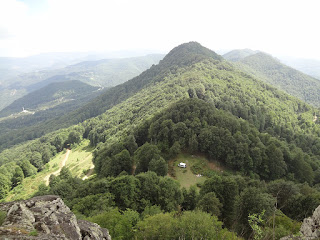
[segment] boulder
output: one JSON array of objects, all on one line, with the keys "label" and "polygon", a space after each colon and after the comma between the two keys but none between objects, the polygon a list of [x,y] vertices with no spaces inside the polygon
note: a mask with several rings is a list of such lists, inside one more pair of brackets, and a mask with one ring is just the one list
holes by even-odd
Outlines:
[{"label": "boulder", "polygon": [[95,240],[112,240],[107,229],[102,228],[97,224],[82,220],[77,220],[76,216],[72,213],[59,196],[51,195],[46,196],[41,196],[32,198],[28,200],[5,203],[0,203],[0,210],[8,213],[4,222],[0,227],[0,239],[53,239],[74,240],[78,239]]}]

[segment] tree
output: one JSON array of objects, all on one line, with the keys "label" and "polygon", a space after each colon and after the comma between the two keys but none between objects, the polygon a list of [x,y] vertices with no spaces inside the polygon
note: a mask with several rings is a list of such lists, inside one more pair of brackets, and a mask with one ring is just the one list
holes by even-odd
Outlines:
[{"label": "tree", "polygon": [[157,175],[162,176],[166,176],[168,171],[168,165],[166,161],[160,156],[159,155],[158,159],[153,158],[149,163],[149,171],[153,171],[157,173]]},{"label": "tree", "polygon": [[25,177],[28,177],[33,175],[37,173],[37,171],[36,167],[35,167],[27,160],[22,160],[20,163],[19,161],[19,165],[21,168]]},{"label": "tree", "polygon": [[31,158],[30,163],[34,166],[39,170],[41,170],[43,166],[42,155],[38,152],[33,152],[33,154]]},{"label": "tree", "polygon": [[134,135],[130,134],[126,139],[125,138],[124,145],[129,152],[131,156],[132,155],[133,155],[136,150],[137,150],[138,146],[136,142],[136,140],[134,136]]},{"label": "tree", "polygon": [[147,142],[145,144],[138,148],[134,154],[134,158],[136,163],[136,173],[144,172],[148,171],[149,163],[152,159],[158,159],[160,155],[160,152],[157,146],[151,144]]},{"label": "tree", "polygon": [[115,202],[119,208],[119,209],[124,210],[128,208],[135,210],[137,209],[139,194],[140,196],[139,187],[139,181],[134,176],[128,175],[126,176],[121,176],[116,178],[112,180],[110,188],[110,192],[114,195],[115,199],[114,197]]},{"label": "tree", "polygon": [[80,132],[76,131],[71,131],[68,136],[67,143],[70,144],[80,143],[82,139],[82,136]]},{"label": "tree", "polygon": [[7,194],[10,191],[11,185],[12,184],[10,180],[7,176],[0,174],[0,199],[3,199]]},{"label": "tree", "polygon": [[88,218],[89,221],[99,224],[101,227],[106,228],[109,230],[110,235],[111,235],[113,240],[129,240],[134,239],[133,224],[138,213],[134,214],[132,214],[132,212],[127,213],[127,211],[124,211],[124,214],[120,214],[122,213],[116,208],[101,213],[95,216]]},{"label": "tree", "polygon": [[141,221],[137,224],[137,228],[138,230],[136,235],[137,239],[150,239],[159,240],[174,239],[178,239],[178,221],[177,219],[173,217],[173,214],[167,213],[160,213],[155,215],[147,217],[145,219]]},{"label": "tree", "polygon": [[183,199],[182,208],[185,210],[194,210],[196,208],[197,202],[199,196],[198,192],[197,187],[193,185],[193,186],[190,187],[189,190],[187,190],[184,188],[182,189],[183,197],[184,201]]},{"label": "tree", "polygon": [[246,235],[248,235],[250,231],[250,227],[248,221],[248,216],[252,214],[256,214],[265,211],[265,217],[267,218],[273,213],[275,200],[270,194],[264,193],[259,189],[254,187],[247,188],[241,193],[237,203],[237,228],[241,231],[242,228]]},{"label": "tree", "polygon": [[183,199],[183,197],[182,193],[180,189],[180,184],[176,181],[168,177],[162,177],[164,178],[160,178],[159,186],[160,186],[159,200],[159,204],[163,210],[168,211],[168,212],[177,210],[178,206],[182,203]]},{"label": "tree", "polygon": [[22,170],[18,165],[15,169],[15,172],[13,176],[11,182],[12,180],[12,187],[16,187],[17,185],[21,184],[24,178],[24,175]]},{"label": "tree", "polygon": [[126,171],[129,175],[130,174],[132,173],[132,169],[133,163],[132,159],[128,150],[124,149],[126,150],[123,150],[119,153],[113,156],[111,159],[109,167],[109,172],[108,176],[115,176],[119,175],[122,171]]},{"label": "tree", "polygon": [[206,212],[212,215],[219,216],[220,216],[222,207],[222,205],[219,200],[216,196],[214,192],[210,192],[206,194],[198,201],[197,208],[204,212]]}]

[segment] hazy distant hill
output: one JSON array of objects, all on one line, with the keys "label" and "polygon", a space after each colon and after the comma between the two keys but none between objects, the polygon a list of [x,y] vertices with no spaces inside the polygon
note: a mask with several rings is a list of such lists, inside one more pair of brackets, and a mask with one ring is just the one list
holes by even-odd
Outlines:
[{"label": "hazy distant hill", "polygon": [[43,87],[53,82],[58,82],[70,80],[80,80],[91,85],[107,87],[114,86],[128,80],[133,77],[138,75],[145,70],[154,64],[157,64],[164,56],[160,54],[153,55],[149,55],[141,57],[128,58],[112,59],[93,61],[88,61],[58,69],[38,71],[27,73],[8,79],[1,84],[0,81],[0,110],[15,100],[28,93]]},{"label": "hazy distant hill", "polygon": [[320,80],[320,60],[308,59],[291,58],[287,57],[279,57],[279,58],[283,63],[300,71],[304,73],[314,77]]},{"label": "hazy distant hill", "polygon": [[23,81],[27,80],[31,82],[35,79],[45,79],[45,80],[32,84],[27,87],[27,91],[32,91],[53,82],[72,80],[79,80],[94,86],[110,87],[124,82],[139,74],[154,64],[157,64],[164,56],[160,54],[154,54],[141,57],[114,59],[107,59],[96,61],[88,61],[69,66],[60,70],[32,73],[26,75]]},{"label": "hazy distant hill", "polygon": [[[241,70],[253,75],[262,80],[292,95],[297,97],[306,102],[318,107],[320,106],[320,81],[295,69],[294,69],[283,64],[280,61],[265,53],[260,52],[234,61]],[[229,55],[223,55],[227,57]]]},{"label": "hazy distant hill", "polygon": [[97,87],[86,84],[76,80],[72,80],[66,82],[52,83],[40,89],[30,93],[15,101],[0,112],[0,134],[4,134],[13,130],[16,131],[21,128],[30,127],[50,119],[56,118],[76,109],[88,102],[102,93],[103,91]]},{"label": "hazy distant hill", "polygon": [[255,54],[259,52],[260,51],[256,51],[249,49],[235,49],[237,50],[233,50],[223,55],[224,58],[230,61],[238,61],[248,56],[254,55]]},{"label": "hazy distant hill", "polygon": [[0,111],[0,117],[10,116],[11,114],[20,113],[24,107],[24,109],[32,112],[36,112],[42,110],[48,109],[66,102],[71,101],[76,101],[87,96],[92,94],[92,92],[98,90],[98,87],[95,87],[76,80],[71,81],[55,83],[52,83],[40,89],[30,93],[15,101],[4,109]]}]

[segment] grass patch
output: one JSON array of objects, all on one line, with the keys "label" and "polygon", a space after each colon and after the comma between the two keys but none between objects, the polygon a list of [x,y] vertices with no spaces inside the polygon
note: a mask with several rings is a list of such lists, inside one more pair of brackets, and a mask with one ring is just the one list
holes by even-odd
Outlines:
[{"label": "grass patch", "polygon": [[36,230],[34,230],[30,232],[29,235],[30,236],[38,236],[38,231]]},{"label": "grass patch", "polygon": [[67,168],[68,167],[71,172],[73,177],[77,177],[81,178],[85,176],[83,172],[84,169],[90,169],[92,165],[92,161],[93,157],[92,152],[94,148],[90,147],[89,144],[89,140],[84,140],[83,142],[76,147],[71,150],[68,160],[66,163]]},{"label": "grass patch", "polygon": [[[181,187],[190,188],[190,186],[195,185],[202,184],[206,179],[206,177],[202,176],[197,176],[197,174],[203,174],[202,170],[201,165],[205,171],[208,167],[204,168],[207,164],[208,160],[204,157],[190,155],[181,153],[174,159],[169,163],[170,175],[180,182]],[[182,168],[178,167],[179,162],[183,162],[187,164],[187,168]]]},{"label": "grass patch", "polygon": [[[205,180],[210,176],[222,173],[227,170],[218,162],[213,160],[208,161],[208,159],[203,155],[191,155],[187,153],[180,153],[175,159],[169,161],[169,165],[168,170],[169,176],[178,180],[182,188],[183,187],[188,188],[193,185],[199,186],[204,183]],[[186,163],[188,167],[184,168],[177,167],[180,162]]]}]

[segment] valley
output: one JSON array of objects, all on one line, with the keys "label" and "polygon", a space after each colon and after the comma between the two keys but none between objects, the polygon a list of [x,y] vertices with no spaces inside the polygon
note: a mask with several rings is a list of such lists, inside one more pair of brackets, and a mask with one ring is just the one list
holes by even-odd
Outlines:
[{"label": "valley", "polygon": [[[167,239],[178,239],[184,234],[176,230],[196,218],[202,223],[203,231],[218,239],[248,239],[253,232],[248,220],[252,214],[264,214],[265,223],[261,225],[267,240],[275,233],[278,238],[297,233],[300,222],[320,204],[320,193],[318,189],[320,182],[320,128],[318,118],[317,95],[312,93],[320,90],[315,84],[305,96],[312,96],[308,104],[300,97],[302,87],[291,87],[301,80],[301,84],[312,84],[313,79],[277,63],[268,56],[247,51],[238,58],[234,52],[231,56],[237,62],[229,62],[219,55],[196,42],[188,42],[175,47],[157,64],[126,82],[105,90],[73,110],[61,110],[61,114],[31,126],[25,126],[0,136],[0,197],[5,201],[9,201],[50,194],[59,195],[67,205],[76,215],[97,223],[109,229],[111,236],[116,239],[141,239],[163,231],[155,226],[161,226]],[[283,73],[280,91],[273,80]],[[13,104],[10,109],[0,111],[6,117],[15,108]],[[73,82],[66,96],[70,96],[77,82]],[[180,162],[187,163],[187,168],[177,167]],[[33,102],[34,106],[43,106],[41,101]],[[49,93],[42,96],[50,103]],[[271,72],[270,66],[276,66],[277,72]],[[207,224],[199,219],[208,219],[212,224]],[[52,96],[64,93],[58,89]],[[270,224],[274,218],[277,226]],[[16,109],[21,105],[16,101]],[[255,60],[247,59],[255,56]]]}]

